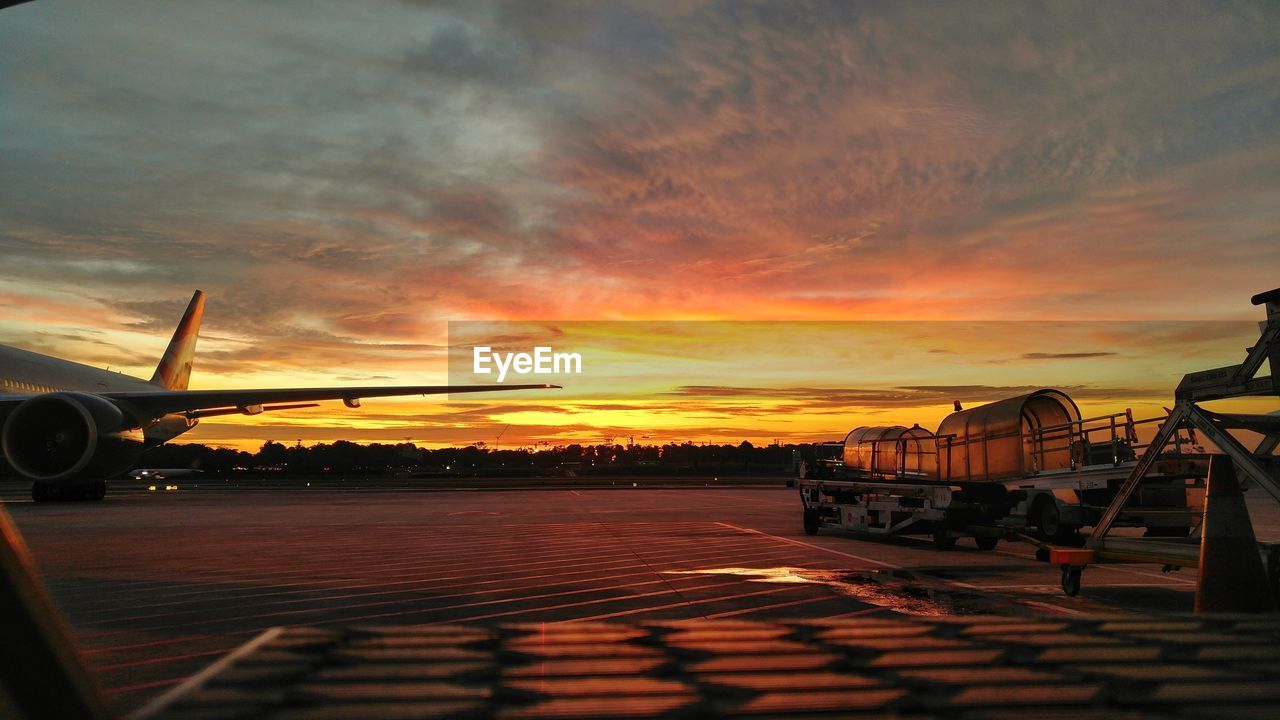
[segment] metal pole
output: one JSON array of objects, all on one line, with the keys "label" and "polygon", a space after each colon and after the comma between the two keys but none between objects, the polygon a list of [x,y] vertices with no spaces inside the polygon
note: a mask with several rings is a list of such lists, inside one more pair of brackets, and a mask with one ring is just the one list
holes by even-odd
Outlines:
[{"label": "metal pole", "polygon": [[1111,528],[1124,506],[1150,469],[1168,441],[1174,434],[1188,412],[1188,402],[1179,400],[1175,405],[1164,422],[1160,427],[1154,439],[1140,458],[1096,526],[1088,541],[1087,547],[1095,549]]}]

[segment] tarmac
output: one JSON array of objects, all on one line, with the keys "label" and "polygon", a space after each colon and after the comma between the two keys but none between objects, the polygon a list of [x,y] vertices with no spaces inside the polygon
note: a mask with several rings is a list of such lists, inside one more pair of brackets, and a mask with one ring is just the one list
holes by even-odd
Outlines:
[{"label": "tarmac", "polygon": [[[50,591],[114,708],[132,711],[269,629],[464,625],[497,628],[572,621],[663,624],[682,620],[872,622],[914,617],[999,616],[1033,619],[1191,611],[1195,574],[1164,572],[1150,565],[1106,565],[1089,568],[1080,597],[1062,595],[1057,570],[1035,560],[1029,545],[1005,542],[985,553],[965,539],[952,551],[938,551],[925,538],[880,539],[829,532],[804,536],[796,491],[778,485],[653,487],[420,490],[377,488],[365,485],[254,488],[178,478],[176,490],[117,483],[104,502],[31,504],[19,484],[0,485],[6,509],[23,533]],[[1250,498],[1258,539],[1280,539],[1280,513],[1266,498]]]}]

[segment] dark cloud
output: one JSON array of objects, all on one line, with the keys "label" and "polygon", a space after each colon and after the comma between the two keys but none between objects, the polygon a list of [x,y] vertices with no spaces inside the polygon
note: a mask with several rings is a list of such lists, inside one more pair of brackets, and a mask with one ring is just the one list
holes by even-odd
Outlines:
[{"label": "dark cloud", "polygon": [[[1280,151],[1280,13],[1274,4],[904,3],[794,2],[419,2],[360,4],[282,3],[27,5],[7,11],[0,32],[0,184],[1,334],[13,337],[33,321],[166,336],[194,287],[209,292],[205,373],[252,372],[276,367],[339,375],[442,371],[446,319],[629,318],[1245,318],[1249,294],[1274,286]],[[96,362],[110,349],[47,335],[42,347]],[[1013,363],[1085,357],[1041,344],[1042,353],[1003,352]],[[1153,344],[1178,351],[1177,331],[1149,331]],[[1189,361],[1211,353],[1198,343],[1187,346]]]},{"label": "dark cloud", "polygon": [[[988,402],[1021,395],[1039,390],[1043,386],[937,385],[916,385],[879,389],[812,387],[769,388],[729,386],[681,386],[668,393],[672,395],[711,399],[719,398],[738,399],[780,399],[798,401],[793,409],[831,407],[850,408],[873,407],[919,407],[934,404],[951,403],[954,399],[969,402]],[[1066,386],[1060,389],[1077,398],[1108,399],[1165,397],[1168,393],[1155,388]]]},{"label": "dark cloud", "polygon": [[[96,11],[18,10],[0,69],[26,90],[5,104],[2,184],[10,189],[5,236],[14,265],[30,283],[83,279],[95,297],[117,299],[140,285],[170,293],[183,272],[223,297],[252,282],[270,302],[243,305],[244,316],[262,328],[275,326],[293,304],[350,332],[361,320],[336,316],[324,301],[337,277],[358,319],[391,301],[359,286],[402,287],[399,298],[427,322],[453,312],[592,316],[626,303],[662,311],[818,316],[856,306],[872,313],[896,301],[945,298],[902,306],[899,315],[959,309],[1018,314],[1059,270],[1107,252],[1115,268],[1160,249],[1167,262],[1121,285],[1076,272],[1040,303],[1060,314],[1094,313],[1102,286],[1111,306],[1160,313],[1163,291],[1213,258],[1200,240],[1210,227],[1221,248],[1212,264],[1252,285],[1274,254],[1265,250],[1276,124],[1274,13],[1258,5],[1139,7],[1094,8],[1078,4],[852,5],[845,3],[478,3],[388,4],[375,9],[229,4],[216,13],[193,6],[156,13],[119,5],[104,24]],[[1232,199],[1203,191],[1238,177],[1241,192]],[[422,324],[404,320],[373,324],[389,332],[419,331]]]},{"label": "dark cloud", "polygon": [[1020,357],[1025,360],[1045,360],[1068,359],[1082,359],[1106,357],[1112,357],[1118,355],[1118,353],[1112,352],[1032,352],[1025,353]]}]

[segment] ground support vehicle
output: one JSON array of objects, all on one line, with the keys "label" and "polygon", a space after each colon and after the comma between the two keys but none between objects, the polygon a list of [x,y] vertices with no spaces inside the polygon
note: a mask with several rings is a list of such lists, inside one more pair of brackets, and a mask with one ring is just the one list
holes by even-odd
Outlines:
[{"label": "ground support vehicle", "polygon": [[[813,535],[823,527],[875,534],[927,534],[939,548],[951,548],[959,537],[972,536],[980,548],[993,548],[1000,538],[1033,533],[1042,539],[1068,545],[1077,540],[1079,528],[1098,524],[1146,447],[1139,437],[1162,418],[1136,420],[1127,412],[1082,419],[1074,402],[1061,390],[1045,389],[950,414],[935,434],[918,426],[861,427],[847,434],[838,458],[826,451],[803,465],[795,484],[800,493],[805,531]],[[1149,536],[1188,537],[1202,510],[1206,464],[1188,431],[1172,435],[1173,446],[1162,452],[1145,486],[1131,496],[1113,521],[1119,525],[1144,528]]]}]

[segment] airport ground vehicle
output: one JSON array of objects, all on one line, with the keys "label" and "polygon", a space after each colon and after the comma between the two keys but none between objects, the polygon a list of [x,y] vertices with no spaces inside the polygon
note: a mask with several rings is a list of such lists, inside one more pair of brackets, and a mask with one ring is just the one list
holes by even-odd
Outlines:
[{"label": "airport ground vehicle", "polygon": [[[846,435],[839,457],[815,457],[804,464],[796,485],[802,498],[804,530],[811,535],[825,527],[876,534],[930,534],[938,548],[951,548],[960,537],[972,536],[980,549],[993,549],[1001,537],[1029,532],[1060,543],[1071,543],[1080,527],[1096,525],[1146,446],[1139,439],[1141,427],[1164,419],[1134,420],[1131,411],[1083,419],[1074,401],[1061,390],[1044,389],[950,414],[934,433],[918,426],[859,427]],[[1153,536],[1187,537],[1202,509],[1207,463],[1184,432],[1158,460],[1155,471],[1122,511],[1116,524],[1144,528]]]}]

